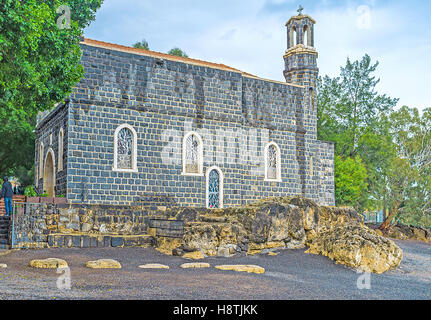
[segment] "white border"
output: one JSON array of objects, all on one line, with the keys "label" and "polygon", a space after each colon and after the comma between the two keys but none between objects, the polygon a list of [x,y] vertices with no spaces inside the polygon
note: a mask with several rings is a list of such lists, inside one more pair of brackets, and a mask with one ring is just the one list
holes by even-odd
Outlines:
[{"label": "white border", "polygon": [[54,194],[53,196],[55,197],[56,178],[56,169],[55,154],[52,148],[49,148],[46,154],[44,162],[43,178],[42,188],[43,186],[43,194],[46,190],[45,189],[45,182],[46,184],[45,178],[46,166],[48,155],[51,154],[53,165],[53,182]]},{"label": "white border", "polygon": [[[280,148],[277,143],[276,143],[272,141],[267,144],[264,149],[264,162],[265,168],[264,173],[265,171],[265,176],[264,181],[273,182],[282,182],[281,175],[281,152]],[[271,145],[275,146],[277,154],[277,166],[276,170],[277,178],[275,179],[269,179],[268,176],[268,159],[267,154],[268,156],[268,150]]]},{"label": "white border", "polygon": [[[198,133],[194,131],[191,131],[184,135],[182,147],[182,170],[181,175],[194,176],[204,176],[203,171],[203,141],[201,137]],[[195,135],[198,141],[198,173],[187,173],[186,170],[186,144],[187,138],[192,135]]]},{"label": "white border", "polygon": [[[218,167],[217,166],[213,166],[209,168],[208,168],[206,172],[206,208],[211,209],[222,209],[223,207],[224,193],[223,183],[224,185],[224,178],[222,170]],[[209,208],[209,175],[212,170],[217,170],[219,174],[220,181],[219,182],[219,208]]]},{"label": "white border", "polygon": [[[112,170],[116,172],[129,172],[136,173],[138,172],[137,165],[137,134],[134,128],[130,125],[126,123],[119,125],[116,129],[114,135],[114,161]],[[132,169],[122,169],[117,167],[118,163],[117,162],[118,135],[119,131],[124,128],[128,129],[132,132],[133,138],[132,162]]]}]

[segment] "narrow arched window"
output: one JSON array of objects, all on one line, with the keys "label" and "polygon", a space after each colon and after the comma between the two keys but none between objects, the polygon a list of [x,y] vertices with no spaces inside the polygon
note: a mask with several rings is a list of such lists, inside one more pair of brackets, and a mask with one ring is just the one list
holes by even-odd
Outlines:
[{"label": "narrow arched window", "polygon": [[184,136],[183,145],[183,175],[203,175],[203,149],[202,140],[199,134],[195,132],[190,132]]},{"label": "narrow arched window", "polygon": [[214,209],[223,208],[223,174],[219,167],[214,166],[207,169],[206,180],[206,207],[210,209]]},{"label": "narrow arched window", "polygon": [[58,172],[62,171],[63,169],[63,162],[64,144],[64,132],[63,128],[60,128],[58,138]]},{"label": "narrow arched window", "polygon": [[310,102],[311,110],[314,111],[315,97],[313,88],[309,88],[309,94]]},{"label": "narrow arched window", "polygon": [[281,160],[280,149],[276,143],[272,142],[266,146],[265,151],[265,180],[272,181],[281,181]]},{"label": "narrow arched window", "polygon": [[306,46],[310,46],[310,42],[309,44],[310,39],[309,30],[308,26],[304,26],[303,33],[303,44]]},{"label": "narrow arched window", "polygon": [[39,148],[39,179],[42,179],[43,177],[44,159],[44,146],[43,142],[41,142]]},{"label": "narrow arched window", "polygon": [[292,46],[296,46],[297,44],[297,34],[296,27],[293,27],[292,32]]},{"label": "narrow arched window", "polygon": [[115,132],[114,143],[114,164],[113,171],[126,171],[137,172],[137,135],[135,130],[129,125],[125,124],[118,127]]}]

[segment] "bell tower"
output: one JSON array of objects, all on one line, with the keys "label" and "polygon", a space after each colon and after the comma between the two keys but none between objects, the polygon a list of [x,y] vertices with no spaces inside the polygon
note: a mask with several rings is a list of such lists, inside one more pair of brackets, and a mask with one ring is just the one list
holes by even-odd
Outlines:
[{"label": "bell tower", "polygon": [[285,66],[284,74],[286,82],[305,86],[314,90],[318,74],[317,62],[318,54],[314,46],[314,26],[315,22],[310,16],[301,14],[303,9],[300,5],[298,11],[299,15],[291,17],[286,24],[287,30],[287,49],[284,56]]},{"label": "bell tower", "polygon": [[315,22],[310,16],[301,14],[303,9],[300,5],[298,15],[291,17],[286,24],[287,30],[287,49],[284,55],[285,68],[284,75],[286,82],[301,86],[298,90],[302,93],[296,97],[294,105],[296,130],[295,134],[296,150],[296,159],[298,166],[297,176],[300,183],[300,187],[297,192],[303,196],[312,199],[317,199],[318,182],[318,176],[317,127],[317,102],[315,98],[316,83],[318,75],[317,60],[318,54],[314,46],[314,26]]}]

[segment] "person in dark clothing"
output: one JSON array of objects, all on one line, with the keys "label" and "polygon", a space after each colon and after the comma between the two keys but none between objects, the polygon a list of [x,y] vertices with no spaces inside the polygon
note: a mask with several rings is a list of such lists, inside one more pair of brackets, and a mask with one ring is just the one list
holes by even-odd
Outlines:
[{"label": "person in dark clothing", "polygon": [[13,189],[11,183],[9,182],[7,177],[5,177],[4,180],[3,186],[2,186],[0,199],[3,198],[4,198],[6,212],[6,216],[9,216],[12,212],[12,207]]}]

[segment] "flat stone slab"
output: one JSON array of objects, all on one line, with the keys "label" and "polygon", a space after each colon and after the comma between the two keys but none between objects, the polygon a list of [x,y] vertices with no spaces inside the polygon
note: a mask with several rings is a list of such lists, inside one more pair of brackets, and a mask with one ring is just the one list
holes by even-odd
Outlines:
[{"label": "flat stone slab", "polygon": [[209,268],[210,266],[210,264],[208,263],[185,263],[181,265],[181,268]]},{"label": "flat stone slab", "polygon": [[190,252],[186,253],[181,257],[183,258],[196,260],[200,260],[205,258],[201,251],[196,251],[194,252]]},{"label": "flat stone slab", "polygon": [[214,267],[217,269],[235,271],[240,272],[244,272],[261,274],[265,272],[265,269],[262,267],[254,265],[219,265]]},{"label": "flat stone slab", "polygon": [[144,269],[169,269],[169,266],[166,265],[153,263],[154,264],[150,264],[140,265],[139,268]]},{"label": "flat stone slab", "polygon": [[122,268],[121,264],[117,261],[112,259],[101,259],[97,260],[91,261],[86,262],[86,267],[94,269],[120,269]]},{"label": "flat stone slab", "polygon": [[30,261],[30,266],[36,268],[56,269],[59,268],[67,268],[68,266],[67,262],[65,260],[57,258],[49,258],[45,259],[38,259]]}]

